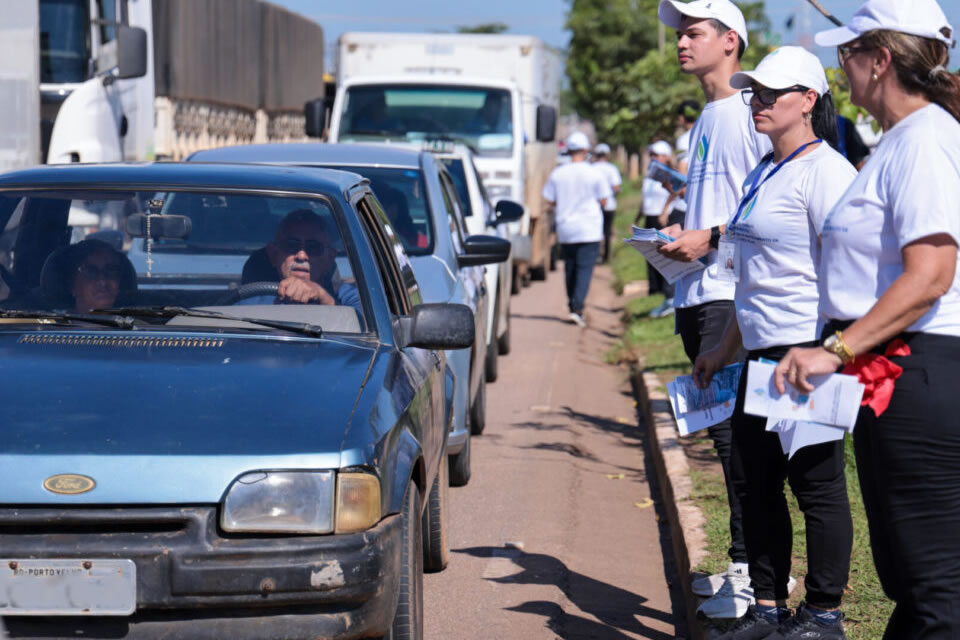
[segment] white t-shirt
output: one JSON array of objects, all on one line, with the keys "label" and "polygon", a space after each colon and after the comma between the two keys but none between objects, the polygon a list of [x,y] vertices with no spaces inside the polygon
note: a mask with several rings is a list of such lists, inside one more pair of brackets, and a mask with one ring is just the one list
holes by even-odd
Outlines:
[{"label": "white t-shirt", "polygon": [[[853,320],[864,316],[904,270],[901,251],[907,244],[932,235],[947,234],[960,244],[960,124],[938,105],[929,105],[909,115],[886,132],[849,189],[827,218],[822,237],[823,247],[821,266],[821,315],[828,319]],[[909,327],[906,331],[960,336],[960,267],[959,263],[951,288],[927,313]]]},{"label": "white t-shirt", "polygon": [[[742,185],[746,176],[772,148],[768,137],[755,131],[749,109],[738,92],[729,97],[709,103],[705,106],[691,132],[686,198],[687,208],[683,229],[709,229],[714,226],[725,224],[734,213],[742,195]],[[677,280],[674,303],[677,308],[686,308],[713,301],[734,299],[734,283],[720,280],[716,265],[717,251],[710,251],[707,255],[708,267]]]},{"label": "white t-shirt", "polygon": [[[818,339],[818,293],[819,237],[827,216],[855,178],[856,170],[845,158],[826,143],[822,143],[809,153],[789,162],[760,187],[756,195],[746,206],[735,226],[728,226],[729,238],[736,242],[740,263],[740,281],[736,284],[735,301],[738,323],[745,348],[753,350],[801,343]],[[771,160],[761,164],[748,175],[743,188],[746,197],[755,177],[760,172],[759,185],[777,164]]]},{"label": "white t-shirt", "polygon": [[642,211],[645,216],[659,216],[662,212],[671,193],[660,182],[644,176],[642,183]]},{"label": "white t-shirt", "polygon": [[623,183],[619,169],[614,164],[607,161],[594,162],[592,165],[602,172],[607,179],[611,189],[611,194],[602,210],[607,211],[616,211],[617,204],[613,188],[618,187]]},{"label": "white t-shirt", "polygon": [[599,199],[612,197],[612,191],[606,178],[601,172],[588,162],[572,162],[553,169],[543,189],[542,196],[556,205],[556,228],[558,240],[562,244],[573,243],[600,242],[603,238],[603,217]]},{"label": "white t-shirt", "polygon": [[[684,132],[676,141],[675,146],[677,163],[685,162],[689,162],[689,148],[692,129]],[[673,210],[686,212],[687,208],[686,201],[682,198],[676,198],[673,202]]]}]

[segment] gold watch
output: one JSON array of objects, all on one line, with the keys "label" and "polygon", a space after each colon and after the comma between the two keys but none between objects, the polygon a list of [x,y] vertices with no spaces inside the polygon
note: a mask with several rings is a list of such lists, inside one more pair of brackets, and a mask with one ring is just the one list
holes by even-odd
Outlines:
[{"label": "gold watch", "polygon": [[851,349],[844,343],[841,331],[837,331],[823,342],[822,347],[828,351],[836,355],[846,364],[854,360],[855,355]]}]

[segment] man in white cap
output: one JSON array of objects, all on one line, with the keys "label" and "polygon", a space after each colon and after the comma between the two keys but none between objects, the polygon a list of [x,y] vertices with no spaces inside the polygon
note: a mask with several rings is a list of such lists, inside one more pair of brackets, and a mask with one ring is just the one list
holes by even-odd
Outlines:
[{"label": "man in white cap", "polygon": [[544,187],[542,194],[548,205],[555,207],[556,229],[561,257],[564,261],[566,286],[570,320],[582,328],[586,326],[584,315],[585,302],[603,234],[603,206],[614,195],[605,176],[586,160],[591,145],[586,135],[578,131],[570,134],[566,140],[566,148],[570,158],[570,163],[554,168]]},{"label": "man in white cap", "polygon": [[602,262],[608,262],[610,258],[610,242],[615,214],[617,208],[616,195],[620,190],[622,183],[622,178],[619,170],[616,165],[609,161],[610,147],[605,143],[600,143],[593,149],[593,165],[606,177],[613,193],[603,206],[603,223]]},{"label": "man in white cap", "polygon": [[[730,0],[697,0],[687,3],[676,0],[661,0],[658,12],[661,21],[678,32],[677,54],[681,70],[698,78],[705,95],[705,105],[691,132],[686,198],[687,210],[683,226],[670,226],[664,231],[678,239],[661,247],[661,254],[676,260],[693,261],[706,256],[709,266],[675,282],[676,327],[691,363],[701,353],[717,346],[727,325],[735,316],[734,298],[735,284],[722,279],[717,266],[717,247],[725,223],[736,209],[742,194],[742,185],[747,175],[772,148],[768,138],[756,133],[752,125],[750,109],[729,82],[733,74],[741,70],[740,59],[748,44],[747,28],[742,12]],[[731,463],[732,435],[729,419],[708,429],[723,467],[731,513],[730,521],[731,543],[729,554],[731,561],[727,572],[695,581],[692,589],[700,595],[716,594],[702,604],[699,611],[709,617],[726,618],[743,616],[753,602],[742,525],[742,509],[734,491]]]}]

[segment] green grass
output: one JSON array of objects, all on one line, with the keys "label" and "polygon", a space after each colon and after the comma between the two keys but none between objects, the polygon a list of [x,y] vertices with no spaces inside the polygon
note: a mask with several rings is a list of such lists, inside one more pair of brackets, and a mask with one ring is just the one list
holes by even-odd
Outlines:
[{"label": "green grass", "polygon": [[[849,581],[843,607],[847,619],[846,628],[849,640],[873,640],[881,637],[893,605],[883,594],[872,562],[866,518],[857,478],[851,441],[848,437],[846,451],[848,488],[854,524],[854,540]],[[665,384],[676,375],[688,374],[691,368],[682,347],[681,339],[674,334],[674,318],[649,319],[648,312],[663,301],[661,294],[628,300],[624,313],[625,336],[606,355],[609,362],[638,362],[642,369],[656,371]],[[724,570],[728,562],[727,550],[730,544],[729,527],[729,511],[722,476],[719,472],[692,470],[693,499],[705,513],[709,555],[695,570],[713,573]],[[627,283],[646,279],[647,265],[641,255],[626,244],[616,242],[613,255],[614,286],[620,294]],[[619,208],[614,227],[618,238],[628,237],[640,200],[639,181],[625,185],[618,198]],[[787,487],[788,500],[794,530],[792,575],[803,576],[806,572],[806,544],[803,518],[795,499]],[[797,589],[790,603],[795,606],[802,597],[801,589]]]}]

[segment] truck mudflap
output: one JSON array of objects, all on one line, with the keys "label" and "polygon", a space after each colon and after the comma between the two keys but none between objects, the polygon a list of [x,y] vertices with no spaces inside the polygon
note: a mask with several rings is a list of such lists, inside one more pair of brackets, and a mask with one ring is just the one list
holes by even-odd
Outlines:
[{"label": "truck mudflap", "polygon": [[130,616],[3,616],[9,638],[123,638],[133,640],[185,639],[194,640],[293,640],[323,638],[353,639],[382,635],[388,631],[396,609],[401,557],[401,516],[390,515],[369,531],[353,534],[318,536],[224,536],[218,531],[215,507],[188,507],[184,508],[54,509],[44,508],[0,509],[0,546],[4,558],[132,559],[137,567],[137,611]]},{"label": "truck mudflap", "polygon": [[524,263],[530,263],[532,256],[531,236],[525,235],[523,236],[512,236],[510,239],[512,247],[511,249],[513,262]]}]

